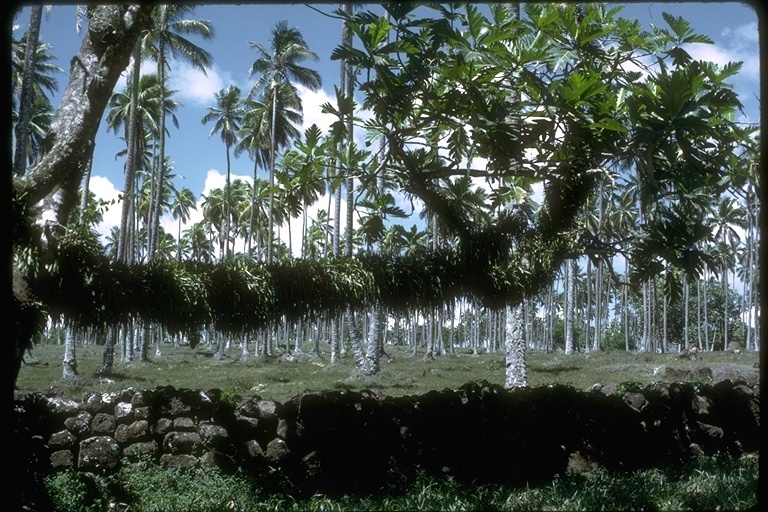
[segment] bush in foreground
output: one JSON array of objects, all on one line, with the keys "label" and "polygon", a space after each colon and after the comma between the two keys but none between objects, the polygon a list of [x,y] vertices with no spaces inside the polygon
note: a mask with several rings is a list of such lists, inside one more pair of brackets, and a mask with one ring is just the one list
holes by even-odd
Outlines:
[{"label": "bush in foreground", "polygon": [[285,492],[260,487],[243,474],[227,475],[214,468],[186,470],[156,466],[151,464],[126,464],[119,472],[107,477],[88,476],[68,470],[47,476],[45,485],[55,510],[79,512],[93,512],[106,510],[186,512],[283,510],[292,511],[377,510],[580,510],[745,510],[757,505],[758,454],[748,454],[737,458],[723,455],[701,456],[677,468],[648,469],[625,473],[610,473],[602,468],[579,476],[558,475],[550,483],[536,487],[514,487],[502,485],[464,486],[449,478],[437,479],[420,474],[398,494],[389,489],[368,497],[344,496],[336,499],[317,494],[305,500],[296,500]]}]

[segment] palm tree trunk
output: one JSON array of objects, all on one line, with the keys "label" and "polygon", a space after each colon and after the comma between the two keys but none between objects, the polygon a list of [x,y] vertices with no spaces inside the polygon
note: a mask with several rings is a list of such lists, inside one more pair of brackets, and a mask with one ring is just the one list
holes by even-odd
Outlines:
[{"label": "palm tree trunk", "polygon": [[156,178],[155,187],[150,210],[149,236],[150,244],[149,259],[154,259],[159,233],[160,218],[162,217],[162,199],[165,186],[165,133],[166,127],[165,92],[165,60],[164,53],[165,39],[160,37],[158,55],[158,81],[160,85],[160,108],[158,156],[158,163],[156,171]]},{"label": "palm tree trunk", "polygon": [[240,361],[245,362],[250,359],[249,346],[249,339],[250,335],[247,331],[243,336],[241,344],[241,352]]},{"label": "palm tree trunk", "polygon": [[29,136],[29,127],[32,115],[32,105],[34,97],[33,83],[35,64],[43,10],[44,6],[40,4],[33,4],[31,7],[29,28],[27,33],[19,105],[19,116],[15,131],[16,139],[13,168],[16,175],[21,175],[26,172],[27,150],[27,143]]},{"label": "palm tree trunk", "polygon": [[145,362],[149,362],[148,352],[148,348],[152,338],[153,331],[150,323],[145,321],[143,331],[143,335],[140,341],[140,361]]},{"label": "palm tree trunk", "polygon": [[66,325],[64,329],[65,333],[65,346],[63,362],[63,369],[62,380],[74,380],[78,375],[77,369],[76,348],[76,342],[74,328],[72,325]]},{"label": "palm tree trunk", "polygon": [[688,348],[689,344],[689,283],[687,277],[684,277],[683,283],[684,317],[684,341],[683,348]]},{"label": "palm tree trunk", "polygon": [[527,386],[527,373],[525,357],[525,347],[520,306],[513,307],[508,305],[505,312],[506,314],[505,330],[506,354],[506,364],[505,383],[504,387],[508,389]]},{"label": "palm tree trunk", "polygon": [[161,351],[162,345],[164,338],[165,332],[165,328],[160,325],[157,326],[158,331],[156,335],[155,353],[155,357],[157,358],[161,357],[162,353]]},{"label": "palm tree trunk", "polygon": [[662,353],[668,353],[668,334],[667,327],[668,297],[666,293],[662,293]]},{"label": "palm tree trunk", "polygon": [[572,355],[574,348],[574,332],[576,289],[576,284],[575,280],[577,269],[576,259],[574,258],[566,262],[565,305],[565,355]]},{"label": "palm tree trunk", "polygon": [[648,281],[647,280],[642,283],[643,319],[643,341],[642,345],[644,351],[651,351],[651,339],[650,326],[651,322],[650,317],[650,302]]},{"label": "palm tree trunk", "polygon": [[703,304],[704,320],[703,324],[704,328],[704,339],[705,347],[708,351],[710,347],[709,337],[708,320],[708,298],[707,289],[708,269],[705,263],[704,272],[704,277],[702,285],[703,295]]},{"label": "palm tree trunk", "polygon": [[132,252],[129,248],[130,237],[129,236],[131,220],[130,214],[135,203],[135,181],[137,166],[138,124],[139,120],[137,111],[139,86],[141,51],[140,43],[137,41],[134,48],[133,57],[134,61],[132,73],[131,106],[128,123],[128,143],[125,176],[123,202],[121,216],[120,235],[117,252],[117,260],[126,263],[132,262]]},{"label": "palm tree trunk", "polygon": [[361,337],[360,331],[357,324],[355,315],[351,308],[348,307],[346,311],[346,317],[349,330],[349,345],[353,355],[356,364],[360,372],[364,375],[372,375],[368,360],[362,348]]},{"label": "palm tree trunk", "polygon": [[623,317],[625,346],[625,352],[630,352],[629,331],[629,302],[628,271],[628,263],[625,262],[624,283],[622,286],[623,304],[623,311],[622,309]]},{"label": "palm tree trunk", "polygon": [[226,176],[226,195],[225,216],[223,224],[224,256],[226,259],[231,255],[229,242],[232,216],[231,211],[231,169],[230,146],[227,142],[226,147],[227,174]]},{"label": "palm tree trunk", "polygon": [[276,137],[276,130],[277,90],[277,83],[273,81],[271,85],[272,89],[272,111],[271,126],[270,149],[269,196],[268,231],[267,254],[267,264],[272,263],[274,236],[274,192],[273,192],[275,177],[275,167]]},{"label": "palm tree trunk", "polygon": [[[701,279],[697,279],[697,330],[698,346],[699,350],[702,350],[704,345],[702,343],[702,325],[703,321],[702,314],[702,294]],[[689,348],[687,345],[685,348]]]},{"label": "palm tree trunk", "polygon": [[724,234],[723,246],[722,269],[722,284],[724,301],[723,318],[723,351],[727,348],[729,340],[728,335],[728,315],[729,311],[728,302],[728,269],[726,264],[725,253],[727,249],[727,241]]},{"label": "palm tree trunk", "polygon": [[114,350],[119,333],[119,327],[115,326],[109,329],[103,350],[102,365],[101,369],[97,373],[101,375],[108,375],[111,373],[114,363]]},{"label": "palm tree trunk", "polygon": [[134,358],[134,352],[135,330],[134,321],[129,319],[128,325],[126,330],[126,334],[123,360],[126,362],[131,362]]},{"label": "palm tree trunk", "polygon": [[591,296],[592,283],[591,274],[591,259],[587,258],[586,269],[586,314],[585,337],[584,343],[585,353],[590,353],[590,338],[591,316],[592,301]]},{"label": "palm tree trunk", "polygon": [[603,312],[602,303],[603,297],[602,284],[602,260],[600,259],[597,263],[595,285],[595,317],[593,350],[599,351],[601,346],[602,330],[602,320]]}]

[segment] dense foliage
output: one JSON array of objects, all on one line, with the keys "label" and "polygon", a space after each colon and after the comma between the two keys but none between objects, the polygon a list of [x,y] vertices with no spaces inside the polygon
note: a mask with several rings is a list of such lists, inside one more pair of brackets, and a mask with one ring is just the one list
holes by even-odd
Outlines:
[{"label": "dense foliage", "polygon": [[[602,318],[603,275],[611,275],[611,284],[643,291],[643,313],[650,309],[652,278],[662,278],[664,291],[675,300],[690,278],[717,271],[727,288],[732,220],[715,221],[712,197],[733,196],[753,201],[757,186],[755,129],[734,122],[741,105],[728,81],[741,69],[739,62],[721,66],[693,59],[686,49],[692,44],[711,44],[711,38],[696,33],[687,21],[664,13],[665,27],[642,28],[637,21],[620,17],[621,8],[597,4],[525,4],[522,17],[507,5],[397,4],[384,4],[385,12],[339,10],[347,35],[331,56],[342,62],[346,84],[323,109],[338,118],[326,135],[313,126],[279,157],[277,150],[289,144],[302,110],[288,72],[274,75],[280,87],[253,92],[243,101],[235,89],[222,90],[216,115],[233,122],[220,130],[227,151],[247,151],[256,166],[269,166],[270,182],[233,182],[203,199],[204,223],[190,228],[184,237],[151,239],[161,209],[171,204],[170,167],[153,153],[165,134],[157,129],[175,104],[157,75],[153,86],[112,96],[125,100],[111,114],[129,124],[128,105],[145,119],[131,130],[147,134],[127,150],[145,176],[140,194],[123,196],[125,216],[132,201],[137,232],[124,223],[110,248],[101,247],[83,216],[67,216],[76,209],[70,197],[61,204],[59,223],[36,229],[37,200],[57,190],[57,178],[67,191],[85,171],[85,158],[59,166],[69,174],[56,175],[55,154],[33,144],[37,164],[15,182],[13,233],[16,267],[42,320],[48,315],[75,327],[111,328],[138,320],[188,334],[207,326],[223,334],[248,334],[278,321],[310,320],[384,305],[390,313],[437,309],[461,299],[494,309],[519,304],[545,289],[568,260],[586,256],[596,267],[594,317]],[[342,186],[348,193],[347,251],[340,257],[341,229],[329,233],[330,218],[313,226],[325,242],[312,248],[306,220],[301,259],[293,259],[273,234],[284,221],[305,211],[322,190],[339,198]],[[279,24],[273,33],[272,50],[257,44],[263,59],[277,59],[253,70],[277,73],[284,57],[298,76],[314,76],[298,63],[312,55],[300,35]],[[393,206],[395,193],[420,206],[427,225],[426,243],[409,246],[388,221],[405,213]],[[107,9],[90,11],[93,34],[99,34],[108,20]],[[173,215],[185,218],[194,199],[178,193]],[[608,207],[622,198],[615,210],[634,212],[632,218],[608,222]],[[71,86],[53,126],[58,128],[77,90]],[[353,233],[351,217],[354,207],[366,214],[358,233]],[[620,279],[611,266],[618,257],[632,270]],[[365,131],[365,149],[352,142],[355,129]],[[120,39],[121,56],[127,61],[130,41]],[[293,51],[282,55],[281,41],[291,41]],[[237,241],[244,240],[242,254],[232,254]],[[756,272],[749,270],[742,278],[754,284]],[[587,304],[587,330],[592,315]],[[712,239],[724,242],[713,250]]]}]

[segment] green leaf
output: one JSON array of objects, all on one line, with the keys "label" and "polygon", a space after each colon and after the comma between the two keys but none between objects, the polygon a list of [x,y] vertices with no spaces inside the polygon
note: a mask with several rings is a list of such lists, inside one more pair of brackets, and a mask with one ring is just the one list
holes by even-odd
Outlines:
[{"label": "green leaf", "polygon": [[591,124],[590,127],[595,128],[600,128],[609,130],[621,133],[628,133],[627,128],[617,120],[613,118],[603,118],[596,122]]}]

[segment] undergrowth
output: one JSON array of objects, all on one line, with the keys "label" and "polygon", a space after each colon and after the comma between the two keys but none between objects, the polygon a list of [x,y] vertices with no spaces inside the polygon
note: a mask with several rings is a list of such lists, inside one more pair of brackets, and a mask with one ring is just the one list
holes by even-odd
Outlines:
[{"label": "undergrowth", "polygon": [[653,468],[624,473],[610,473],[603,469],[576,476],[558,475],[549,483],[534,487],[513,487],[501,484],[485,485],[462,484],[450,478],[435,477],[420,473],[398,493],[379,493],[374,496],[351,496],[333,497],[317,494],[304,500],[294,499],[289,493],[261,486],[246,474],[227,475],[214,468],[181,469],[157,466],[149,463],[127,464],[111,476],[97,477],[66,470],[48,476],[44,481],[56,511],[93,512],[106,510],[183,512],[236,511],[331,511],[364,510],[400,511],[409,510],[650,510],[743,510],[753,508],[757,505],[758,460],[756,453],[736,458],[723,455],[701,456],[678,468]]}]

